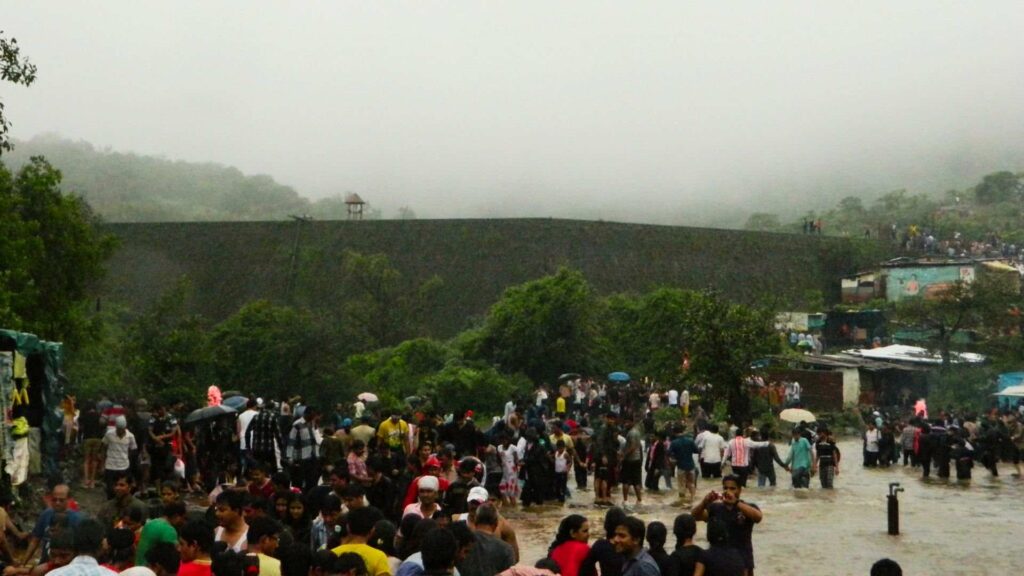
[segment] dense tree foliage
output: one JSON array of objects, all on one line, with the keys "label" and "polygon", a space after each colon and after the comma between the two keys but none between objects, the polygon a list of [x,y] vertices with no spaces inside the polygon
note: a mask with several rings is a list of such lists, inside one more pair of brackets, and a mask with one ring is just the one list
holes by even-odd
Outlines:
[{"label": "dense tree foliage", "polygon": [[84,313],[89,287],[102,277],[104,262],[114,248],[114,238],[97,231],[98,221],[83,198],[61,193],[61,173],[42,158],[34,157],[14,175],[0,165],[0,205],[6,215],[0,227],[0,319],[6,327],[37,333],[48,339],[75,344],[87,336],[89,325]]},{"label": "dense tree foliage", "polygon": [[609,312],[607,326],[610,353],[617,362],[618,369],[634,374],[642,374],[661,382],[677,382],[683,378],[682,361],[686,346],[692,337],[693,323],[692,313],[700,298],[700,293],[671,288],[663,288],[641,295],[623,294],[611,296],[608,300]]},{"label": "dense tree foliage", "polygon": [[[18,85],[29,86],[36,80],[37,68],[28,58],[21,55],[20,48],[16,39],[8,39],[3,36],[3,31],[0,31],[0,80]],[[13,147],[9,139],[9,132],[11,124],[5,113],[4,103],[0,100],[0,154],[12,150]]]},{"label": "dense tree foliage", "polygon": [[484,323],[477,350],[481,358],[493,363],[507,373],[521,372],[536,382],[549,381],[562,372],[593,371],[604,349],[600,322],[603,311],[603,303],[579,271],[561,269],[554,275],[509,288],[501,299],[491,309]]},{"label": "dense tree foliage", "polygon": [[894,308],[897,322],[913,327],[928,330],[930,346],[941,354],[944,368],[950,368],[954,339],[961,333],[972,331],[983,331],[991,335],[997,335],[1002,329],[1011,327],[1019,322],[1019,316],[1012,313],[1019,309],[1020,301],[1019,277],[1015,274],[1007,275],[989,272],[981,275],[973,283],[957,282],[935,298],[914,297],[903,300]]},{"label": "dense tree foliage", "polygon": [[746,229],[800,232],[804,222],[821,220],[823,227],[822,233],[828,235],[859,237],[866,236],[890,240],[895,226],[898,240],[911,227],[934,234],[938,238],[951,238],[957,233],[969,240],[983,240],[994,234],[1019,245],[1024,243],[1024,216],[1020,204],[1024,198],[1024,174],[1005,171],[986,174],[978,184],[963,190],[948,190],[941,194],[931,193],[910,194],[905,190],[897,190],[884,194],[867,204],[862,197],[851,196],[841,199],[834,208],[821,212],[807,212],[799,219],[777,227],[778,215],[770,213],[751,214]]}]

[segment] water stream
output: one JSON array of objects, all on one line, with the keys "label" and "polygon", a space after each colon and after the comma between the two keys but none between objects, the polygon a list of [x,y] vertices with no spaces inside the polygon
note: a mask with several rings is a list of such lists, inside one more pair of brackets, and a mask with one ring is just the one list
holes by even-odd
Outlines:
[{"label": "water stream", "polygon": [[[845,460],[832,491],[821,490],[814,476],[811,490],[791,490],[788,473],[778,468],[779,487],[758,489],[753,479],[743,493],[743,499],[758,504],[765,514],[763,522],[755,527],[753,539],[758,576],[783,575],[867,575],[874,561],[887,556],[899,562],[907,575],[937,575],[1024,574],[1024,525],[1020,518],[1024,481],[1011,476],[1014,467],[1006,462],[1000,465],[1000,477],[994,478],[978,464],[974,469],[974,478],[968,486],[954,480],[920,479],[920,469],[898,466],[887,469],[863,469],[860,440],[850,439],[839,442]],[[536,507],[529,512],[506,510],[502,513],[516,525],[522,553],[522,562],[531,564],[545,554],[562,516],[575,512],[590,518],[592,538],[602,534],[603,509],[592,506],[593,492],[574,492],[572,501],[563,506]],[[661,520],[671,530],[673,518],[684,509],[672,506],[677,494],[663,490],[645,495],[640,508],[630,499],[635,514],[646,521]],[[906,491],[900,494],[900,536],[888,536],[886,515],[888,483],[899,481]],[[698,481],[698,498],[718,484],[702,480]],[[698,544],[707,547],[703,523],[698,526]],[[780,454],[784,459],[789,447],[778,444]],[[669,547],[675,542],[670,532]]]}]

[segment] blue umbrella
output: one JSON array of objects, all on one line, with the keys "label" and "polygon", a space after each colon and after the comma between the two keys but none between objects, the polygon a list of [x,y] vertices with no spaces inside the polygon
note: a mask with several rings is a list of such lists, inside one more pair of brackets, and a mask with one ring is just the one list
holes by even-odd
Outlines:
[{"label": "blue umbrella", "polygon": [[613,372],[608,375],[608,380],[615,382],[629,382],[631,379],[628,373],[622,372]]},{"label": "blue umbrella", "polygon": [[242,410],[247,406],[248,398],[241,396],[231,396],[222,400],[222,405],[230,407],[236,410]]}]

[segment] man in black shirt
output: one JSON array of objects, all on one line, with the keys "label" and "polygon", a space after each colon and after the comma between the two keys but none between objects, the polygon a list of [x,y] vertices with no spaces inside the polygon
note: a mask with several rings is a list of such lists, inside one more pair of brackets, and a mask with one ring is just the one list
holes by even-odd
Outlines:
[{"label": "man in black shirt", "polygon": [[722,479],[722,493],[710,492],[694,507],[691,513],[698,520],[708,521],[713,518],[721,521],[727,530],[729,544],[739,550],[751,575],[755,568],[752,544],[752,535],[753,525],[760,522],[763,518],[762,511],[754,504],[745,502],[741,498],[742,489],[737,476],[729,474]]},{"label": "man in black shirt", "polygon": [[627,516],[621,508],[613,507],[607,511],[604,521],[606,537],[595,541],[579,569],[578,576],[597,576],[599,566],[601,576],[621,576],[625,558],[617,552],[611,542],[616,527],[622,523]]},{"label": "man in black shirt", "polygon": [[693,542],[696,531],[696,521],[692,515],[688,513],[678,514],[674,521],[673,532],[676,537],[676,545],[674,550],[669,556],[668,571],[662,576],[693,576],[699,556],[703,550]]},{"label": "man in black shirt", "polygon": [[817,469],[822,489],[832,489],[835,475],[837,475],[839,471],[840,452],[835,442],[831,432],[827,429],[819,430],[818,441],[815,446],[815,452],[814,469]]}]

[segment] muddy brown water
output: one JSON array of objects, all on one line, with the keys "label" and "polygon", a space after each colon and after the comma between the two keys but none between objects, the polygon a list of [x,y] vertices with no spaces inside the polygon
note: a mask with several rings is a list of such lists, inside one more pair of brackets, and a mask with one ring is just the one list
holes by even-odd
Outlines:
[{"label": "muddy brown water", "polygon": [[[863,469],[860,440],[849,438],[838,443],[845,459],[832,491],[821,490],[815,476],[810,490],[791,490],[788,473],[778,468],[779,482],[776,488],[756,488],[756,479],[743,491],[743,498],[760,506],[765,519],[755,527],[753,538],[757,575],[867,575],[873,562],[886,556],[900,563],[906,575],[943,575],[1024,574],[1024,522],[1019,515],[1024,511],[1024,482],[1012,476],[1013,465],[1001,463],[999,478],[992,478],[987,470],[976,464],[971,484],[963,485],[954,480],[921,480],[919,469],[897,466],[887,469]],[[601,525],[605,510],[592,505],[593,492],[573,492],[573,499],[564,506],[539,506],[528,511],[504,509],[503,513],[517,529],[523,563],[531,564],[544,555],[562,517],[577,512],[589,518],[592,536],[604,534]],[[677,494],[664,490],[644,495],[644,504],[638,507],[630,500],[634,513],[645,521],[664,521],[670,531],[674,517],[685,509],[673,505]],[[899,482],[906,491],[900,494],[900,536],[887,535],[887,495],[889,482]],[[698,481],[698,497],[720,485],[709,480]],[[705,548],[704,524],[699,524],[697,542]],[[784,459],[789,447],[779,443],[779,452]],[[621,491],[614,501],[621,503]],[[670,533],[669,548],[675,542]]]}]

